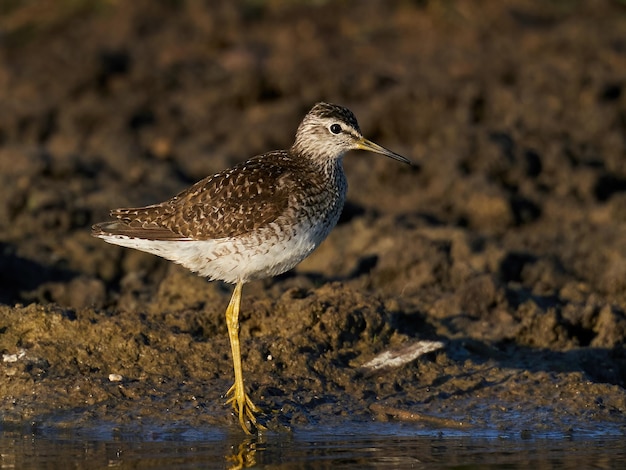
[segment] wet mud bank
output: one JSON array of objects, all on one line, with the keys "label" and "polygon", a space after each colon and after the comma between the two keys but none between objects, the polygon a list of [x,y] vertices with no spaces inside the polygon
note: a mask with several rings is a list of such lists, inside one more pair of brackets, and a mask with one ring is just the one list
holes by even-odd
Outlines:
[{"label": "wet mud bank", "polygon": [[[339,422],[398,421],[445,429],[493,429],[505,432],[624,432],[626,398],[626,9],[621,2],[518,2],[378,2],[243,2],[77,2],[53,8],[44,1],[7,7],[0,15],[0,420],[6,424],[28,422],[43,426],[76,427],[99,421],[121,424],[177,422],[199,427],[236,425],[222,397],[232,382],[230,351],[223,316],[232,287],[208,282],[155,257],[107,245],[89,235],[90,224],[106,219],[108,209],[159,202],[210,174],[264,151],[290,146],[298,122],[315,101],[328,100],[353,109],[366,136],[420,163],[413,169],[361,152],[345,156],[349,200],[337,228],[317,251],[293,271],[277,278],[244,286],[241,333],[246,383],[268,429],[281,431],[311,424],[332,426]],[[363,366],[389,351],[398,361],[372,371]],[[418,357],[410,356],[422,340],[442,345]]]}]

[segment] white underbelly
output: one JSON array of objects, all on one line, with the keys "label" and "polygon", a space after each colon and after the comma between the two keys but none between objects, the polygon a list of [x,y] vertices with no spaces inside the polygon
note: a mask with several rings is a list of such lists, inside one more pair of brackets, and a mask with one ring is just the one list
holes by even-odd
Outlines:
[{"label": "white underbelly", "polygon": [[314,224],[307,223],[291,228],[287,233],[276,231],[277,227],[271,226],[242,237],[207,240],[148,240],[114,235],[101,237],[107,242],[118,245],[136,249],[157,255],[182,265],[188,269],[212,280],[220,280],[230,283],[245,282],[275,276],[293,268],[313,251],[326,237],[334,225],[334,220],[326,224]]}]

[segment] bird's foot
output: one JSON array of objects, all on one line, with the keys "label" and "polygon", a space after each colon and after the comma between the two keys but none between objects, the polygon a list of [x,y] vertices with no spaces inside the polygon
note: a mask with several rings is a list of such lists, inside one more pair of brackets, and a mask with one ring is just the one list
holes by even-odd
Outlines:
[{"label": "bird's foot", "polygon": [[265,429],[265,427],[258,423],[255,414],[262,412],[251,400],[243,388],[244,387],[237,387],[236,383],[231,387],[226,394],[227,397],[230,396],[226,403],[228,404],[232,404],[235,414],[238,414],[240,425],[246,434],[252,434],[252,429]]}]

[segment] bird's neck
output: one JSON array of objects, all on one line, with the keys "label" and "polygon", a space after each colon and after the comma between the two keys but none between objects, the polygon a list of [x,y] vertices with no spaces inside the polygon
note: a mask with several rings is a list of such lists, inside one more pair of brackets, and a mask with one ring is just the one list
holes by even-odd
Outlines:
[{"label": "bird's neck", "polygon": [[343,197],[345,197],[347,183],[343,168],[343,158],[344,154],[338,155],[326,155],[323,150],[318,148],[316,152],[312,152],[310,147],[305,151],[300,145],[302,141],[296,140],[288,153],[298,165],[305,165],[310,172],[316,175],[316,179],[320,180],[325,187]]},{"label": "bird's neck", "polygon": [[325,179],[329,182],[328,187],[333,189],[340,205],[343,206],[347,190],[347,180],[343,168],[343,157],[340,157],[327,162],[322,166],[322,170]]}]

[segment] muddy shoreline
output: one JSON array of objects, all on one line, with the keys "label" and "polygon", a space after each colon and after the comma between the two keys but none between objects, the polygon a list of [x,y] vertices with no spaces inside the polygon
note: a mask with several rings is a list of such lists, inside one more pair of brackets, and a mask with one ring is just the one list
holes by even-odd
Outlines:
[{"label": "muddy shoreline", "polygon": [[[99,421],[120,424],[174,422],[197,426],[236,426],[223,397],[232,382],[230,351],[223,316],[232,287],[209,282],[155,257],[108,245],[89,236],[90,224],[106,219],[109,208],[157,203],[204,177],[258,153],[289,146],[300,119],[313,103],[322,99],[351,107],[367,137],[420,163],[416,170],[359,152],[345,157],[349,199],[338,226],[320,248],[291,273],[244,286],[241,333],[246,382],[269,430],[282,431],[313,424],[331,426],[339,422],[402,421],[453,429],[493,429],[509,432],[624,430],[626,407],[626,207],[626,9],[621,2],[380,2],[239,2],[115,2],[101,1],[73,2],[57,8],[44,0],[7,8],[0,15],[0,372],[0,426],[27,422],[45,426],[76,427]],[[443,342],[443,347],[399,366],[364,375],[362,365],[388,350],[398,351],[425,340]]]}]

